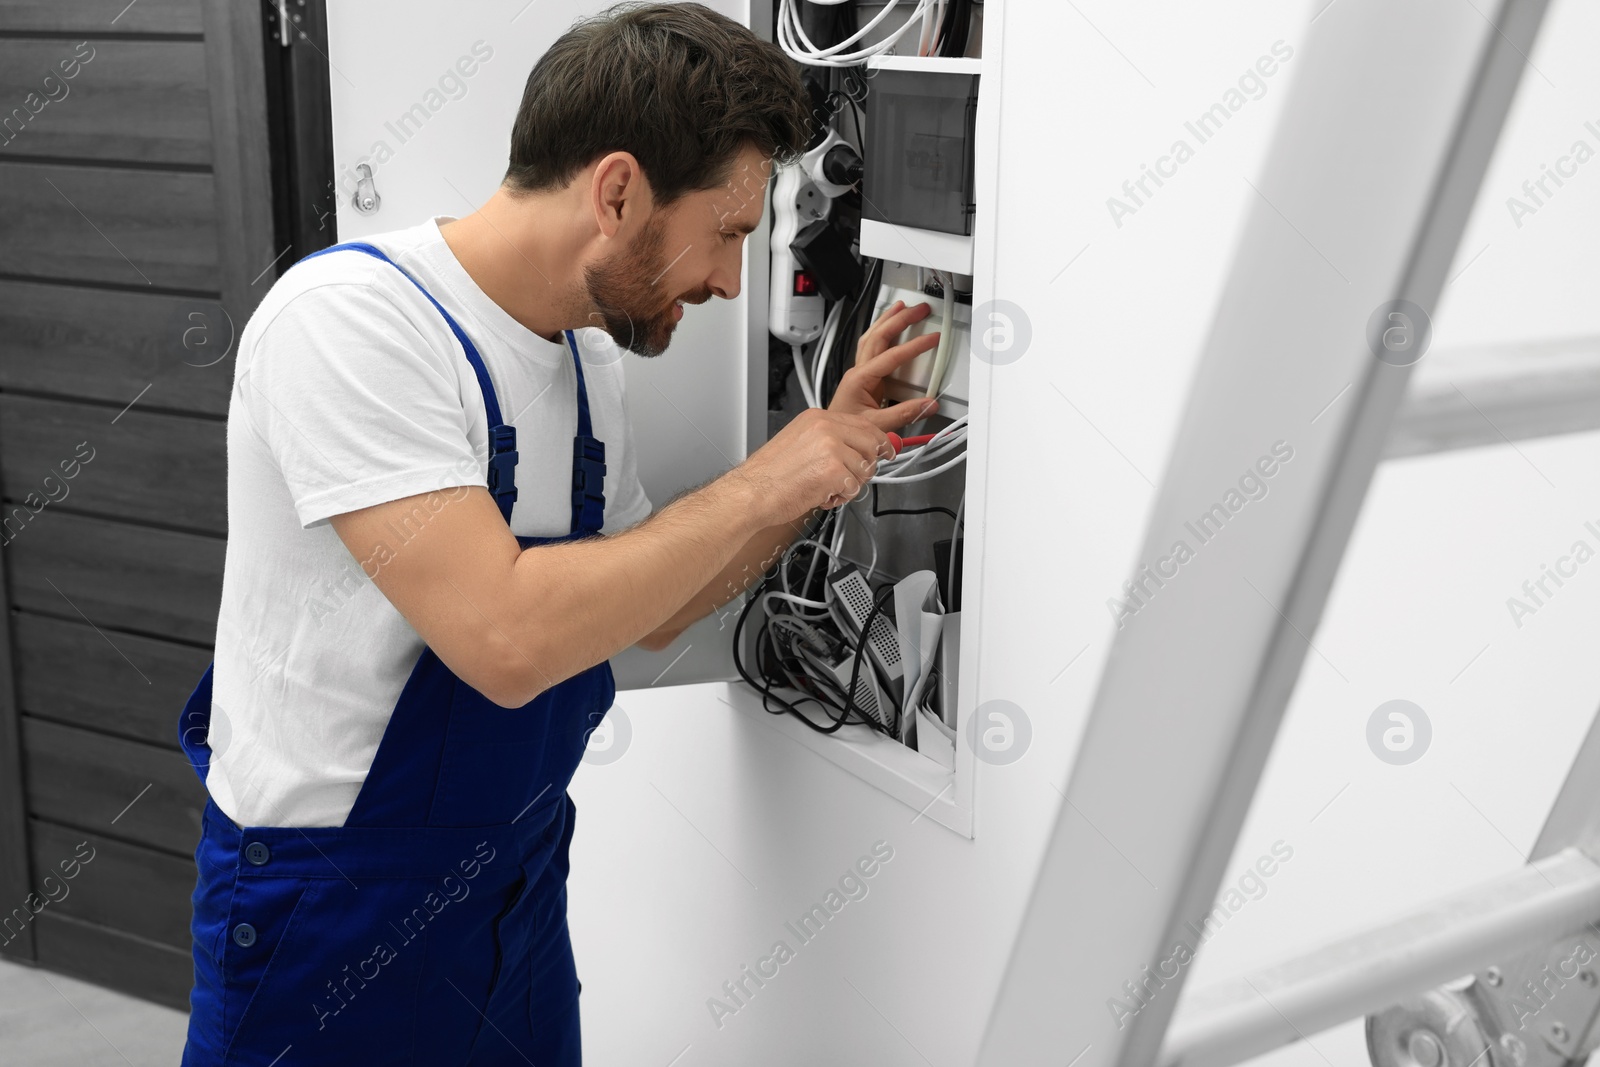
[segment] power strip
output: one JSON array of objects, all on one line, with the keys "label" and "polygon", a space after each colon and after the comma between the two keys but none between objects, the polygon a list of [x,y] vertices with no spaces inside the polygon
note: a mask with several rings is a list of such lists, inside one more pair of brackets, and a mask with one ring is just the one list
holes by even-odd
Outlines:
[{"label": "power strip", "polygon": [[811,223],[829,217],[833,201],[822,192],[798,164],[779,167],[773,191],[774,222],[770,240],[771,260],[771,282],[769,294],[769,330],[774,336],[791,345],[807,343],[819,337],[824,327],[825,301],[814,279],[796,260],[790,247],[800,230]]}]

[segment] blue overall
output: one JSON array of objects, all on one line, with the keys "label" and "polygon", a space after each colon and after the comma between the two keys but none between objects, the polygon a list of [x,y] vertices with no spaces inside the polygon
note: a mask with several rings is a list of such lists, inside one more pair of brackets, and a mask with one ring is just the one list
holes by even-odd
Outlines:
[{"label": "blue overall", "polygon": [[[566,791],[591,733],[611,705],[615,690],[609,664],[603,662],[554,686],[520,709],[502,709],[455,676],[430,649],[424,648],[402,691],[345,825],[325,828],[238,827],[208,798],[196,860],[192,928],[195,977],[184,1067],[350,1065],[573,1067],[581,1063],[577,978],[566,921],[566,881],[575,810]],[[517,538],[523,547],[597,534],[603,522],[604,445],[593,437],[581,362],[571,330],[565,333],[576,371],[578,409],[570,534],[559,539]],[[401,269],[443,315],[479,378],[491,440],[488,486],[508,524],[514,500],[515,430],[504,422],[486,367],[465,332],[432,296]],[[203,783],[208,769],[213,663],[184,707],[179,738]],[[353,250],[393,263],[375,247],[351,242],[312,254]]]}]

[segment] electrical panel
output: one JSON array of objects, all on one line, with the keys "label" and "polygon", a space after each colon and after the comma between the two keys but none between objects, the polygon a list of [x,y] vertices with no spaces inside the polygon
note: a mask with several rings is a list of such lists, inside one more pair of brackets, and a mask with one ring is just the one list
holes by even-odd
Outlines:
[{"label": "electrical panel", "polygon": [[973,753],[959,701],[961,568],[967,471],[977,196],[975,172],[981,58],[970,20],[980,7],[954,0],[938,14],[882,25],[843,43],[850,15],[823,17],[802,35],[779,13],[778,40],[803,67],[822,121],[799,161],[779,169],[772,191],[769,433],[808,407],[826,407],[858,358],[862,335],[890,317],[896,321],[873,350],[912,345],[915,353],[880,383],[883,404],[937,397],[936,412],[896,431],[904,442],[899,455],[882,461],[857,498],[821,514],[748,597],[733,638],[739,673],[789,735],[960,833],[970,833]]},{"label": "electrical panel", "polygon": [[966,236],[971,236],[975,201],[974,191],[975,127],[979,75],[956,71],[899,69],[880,69],[873,80],[867,106],[867,126],[871,132],[865,151],[864,217],[878,222]]}]

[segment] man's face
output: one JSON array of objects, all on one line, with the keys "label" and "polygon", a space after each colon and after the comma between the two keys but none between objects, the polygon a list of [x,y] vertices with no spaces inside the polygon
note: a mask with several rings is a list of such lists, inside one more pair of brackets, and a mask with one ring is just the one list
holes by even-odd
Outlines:
[{"label": "man's face", "polygon": [[772,165],[758,150],[747,146],[736,157],[727,180],[714,188],[687,193],[667,209],[654,209],[630,246],[599,263],[585,267],[585,284],[602,324],[619,345],[647,358],[665,351],[686,304],[701,304],[714,295],[733,300],[739,293],[744,237],[760,223],[765,205],[765,192]]}]

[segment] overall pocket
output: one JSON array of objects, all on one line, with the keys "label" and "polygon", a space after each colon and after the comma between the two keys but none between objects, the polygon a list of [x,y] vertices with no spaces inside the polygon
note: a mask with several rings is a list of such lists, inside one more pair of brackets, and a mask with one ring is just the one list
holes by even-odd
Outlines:
[{"label": "overall pocket", "polygon": [[430,1024],[417,1033],[417,1063],[448,1064],[464,1063],[489,1026],[485,1017],[494,1017],[497,1028],[507,1028],[501,1010],[504,990],[517,976],[517,968],[526,968],[527,938],[517,934],[533,883],[521,872],[508,882],[492,888],[482,885],[469,900],[452,905],[429,932],[418,996],[430,1016]]},{"label": "overall pocket", "polygon": [[[407,940],[405,910],[413,895],[420,902],[427,887],[408,880],[363,879],[359,888],[340,879],[242,879],[230,919],[230,939],[224,952],[231,991],[237,984],[243,1005],[225,1063],[270,1065],[280,1056],[299,1065],[345,1065],[363,1061],[405,1066],[413,1063],[417,988],[424,948]],[[290,899],[295,900],[281,925],[273,923],[251,946],[241,946],[231,932]]]}]

